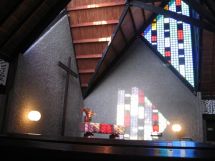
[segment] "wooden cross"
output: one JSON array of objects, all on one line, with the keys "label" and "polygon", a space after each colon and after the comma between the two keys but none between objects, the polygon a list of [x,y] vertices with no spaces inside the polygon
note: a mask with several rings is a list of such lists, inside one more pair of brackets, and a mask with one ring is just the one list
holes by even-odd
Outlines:
[{"label": "wooden cross", "polygon": [[68,96],[69,80],[69,76],[71,75],[76,78],[78,78],[78,74],[73,71],[70,69],[71,63],[71,57],[69,57],[68,60],[67,66],[63,64],[63,63],[59,61],[58,66],[59,64],[59,68],[60,67],[67,72],[66,82],[65,86],[64,99],[63,108],[63,112],[62,123],[61,136],[64,136],[65,130],[66,113],[67,109],[67,100]]}]

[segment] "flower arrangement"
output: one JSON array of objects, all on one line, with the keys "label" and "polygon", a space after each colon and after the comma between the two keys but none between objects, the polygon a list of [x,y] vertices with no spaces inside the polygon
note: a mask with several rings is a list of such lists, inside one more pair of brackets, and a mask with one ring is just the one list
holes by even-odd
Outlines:
[{"label": "flower arrangement", "polygon": [[92,120],[92,118],[96,113],[91,110],[93,109],[87,108],[83,108],[82,111],[83,111],[85,115],[84,118],[84,122],[91,122]]}]

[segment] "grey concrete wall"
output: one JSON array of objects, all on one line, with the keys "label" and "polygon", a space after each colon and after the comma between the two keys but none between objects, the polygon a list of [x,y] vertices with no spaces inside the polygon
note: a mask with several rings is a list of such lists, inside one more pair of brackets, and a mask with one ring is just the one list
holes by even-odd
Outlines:
[{"label": "grey concrete wall", "polygon": [[[77,72],[76,63],[71,38],[68,17],[64,16],[58,21],[27,50],[24,54],[19,56],[18,64],[14,86],[10,93],[8,111],[7,128],[7,132],[12,133],[36,133],[46,135],[59,136],[61,131],[62,125],[61,125],[63,110],[63,102],[66,77],[66,72],[58,66],[58,60],[66,64],[67,64],[68,57],[72,57],[72,62],[71,69]],[[69,83],[69,92],[67,104],[68,108],[66,116],[66,136],[80,136],[79,125],[81,118],[80,106],[82,108],[83,103],[79,80],[70,76]],[[36,110],[40,111],[42,116],[40,122],[31,122],[27,119],[27,115],[30,110]]]},{"label": "grey concrete wall", "polygon": [[[202,109],[199,97],[194,95],[168,68],[141,40],[137,40],[129,49],[113,71],[107,77],[84,101],[85,106],[92,108],[96,113],[96,115],[93,119],[94,122],[101,122],[116,123],[117,95],[119,89],[125,89],[126,91],[131,93],[131,87],[137,87],[143,90],[145,94],[152,103],[157,106],[160,112],[172,123],[176,122],[180,122],[183,127],[185,131],[185,136],[190,137],[195,140],[202,141],[202,132],[201,109]],[[169,126],[167,130],[164,133],[163,137],[160,138],[163,140],[171,140],[176,138],[172,133]]]}]

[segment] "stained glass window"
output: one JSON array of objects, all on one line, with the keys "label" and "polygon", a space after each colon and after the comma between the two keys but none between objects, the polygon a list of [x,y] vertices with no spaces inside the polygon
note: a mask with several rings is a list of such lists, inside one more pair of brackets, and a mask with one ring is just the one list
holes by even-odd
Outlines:
[{"label": "stained glass window", "polygon": [[[191,29],[190,25],[181,21],[176,20],[162,15],[158,15],[153,21],[152,24],[147,27],[144,32],[143,35],[147,40],[147,41],[151,43],[153,47],[157,49],[157,51],[180,73],[194,88],[194,76],[193,59],[192,42],[191,33]],[[190,16],[190,13],[189,6],[181,0],[171,0],[165,7],[164,9],[188,16]]]}]

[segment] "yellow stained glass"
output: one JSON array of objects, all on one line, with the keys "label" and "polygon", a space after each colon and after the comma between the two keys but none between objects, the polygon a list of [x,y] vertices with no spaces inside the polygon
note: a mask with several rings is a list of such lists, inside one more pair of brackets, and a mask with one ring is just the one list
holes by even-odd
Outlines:
[{"label": "yellow stained glass", "polygon": [[152,23],[152,30],[156,30],[157,24],[156,23]]},{"label": "yellow stained glass", "polygon": [[167,4],[164,8],[165,10],[169,10],[169,8]]}]

